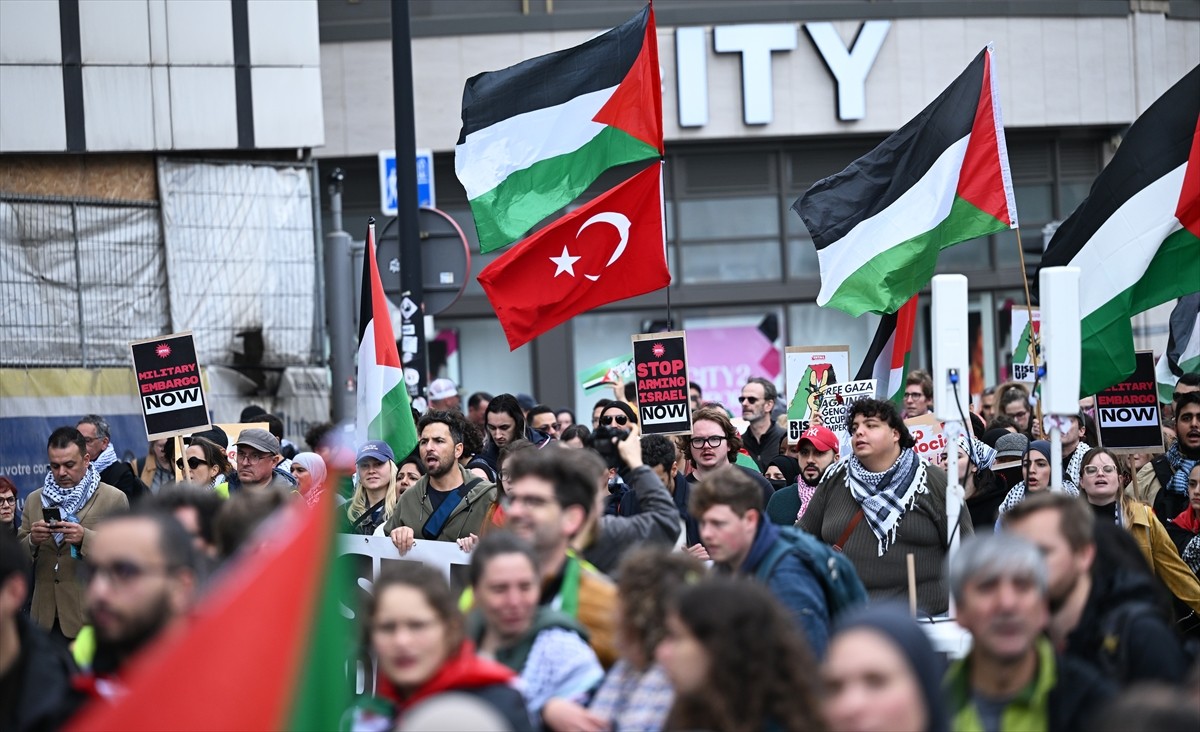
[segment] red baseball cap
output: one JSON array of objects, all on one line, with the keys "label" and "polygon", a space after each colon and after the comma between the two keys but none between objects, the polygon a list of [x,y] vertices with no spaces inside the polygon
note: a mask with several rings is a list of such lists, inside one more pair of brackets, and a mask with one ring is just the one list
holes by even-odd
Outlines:
[{"label": "red baseball cap", "polygon": [[798,443],[807,440],[815,447],[821,451],[836,450],[839,448],[839,441],[836,435],[830,430],[822,426],[812,426],[801,434]]}]

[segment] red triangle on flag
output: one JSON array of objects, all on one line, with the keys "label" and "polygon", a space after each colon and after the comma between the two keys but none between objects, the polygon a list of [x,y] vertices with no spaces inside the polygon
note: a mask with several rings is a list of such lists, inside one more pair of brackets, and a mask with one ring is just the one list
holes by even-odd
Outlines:
[{"label": "red triangle on flag", "polygon": [[269,531],[269,539],[235,565],[191,615],[131,661],[119,678],[126,691],[111,702],[99,700],[83,710],[68,727],[73,730],[120,730],[127,732],[170,730],[277,730],[287,725],[293,694],[304,663],[303,653],[309,644],[319,588],[331,553],[333,523],[324,506],[308,510],[302,501],[294,503],[259,529]]},{"label": "red triangle on flag", "polygon": [[1009,209],[1007,195],[1003,184],[1008,180],[1001,157],[1001,138],[1004,130],[997,128],[997,117],[994,105],[999,104],[992,94],[992,54],[990,50],[984,53],[984,65],[982,82],[969,142],[960,173],[956,194],[982,211],[1009,225],[1012,223],[1012,213]]},{"label": "red triangle on flag", "polygon": [[664,153],[661,101],[661,84],[657,44],[657,35],[653,8],[650,8],[641,51],[618,88],[595,116],[593,121],[611,126],[625,132],[635,138],[655,147],[660,153]]}]

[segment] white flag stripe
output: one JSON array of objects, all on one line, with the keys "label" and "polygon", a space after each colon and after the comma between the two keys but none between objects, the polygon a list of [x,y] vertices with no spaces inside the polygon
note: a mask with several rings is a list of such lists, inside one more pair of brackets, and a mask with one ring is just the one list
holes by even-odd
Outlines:
[{"label": "white flag stripe", "polygon": [[818,251],[821,279],[821,289],[817,299],[818,305],[827,305],[844,281],[874,258],[898,245],[931,230],[948,217],[956,195],[957,183],[970,138],[969,134],[948,147],[939,157],[923,177],[884,210],[858,224],[840,240]]},{"label": "white flag stripe", "polygon": [[1132,196],[1099,227],[1096,232],[1071,260],[1070,265],[1081,268],[1080,282],[1088,285],[1080,287],[1080,315],[1086,317],[1138,282],[1144,275],[1151,261],[1167,237],[1182,227],[1175,214],[1181,191],[1186,167],[1186,162]]},{"label": "white flag stripe", "polygon": [[370,424],[380,413],[384,396],[404,380],[402,370],[377,364],[374,340],[374,327],[372,322],[367,325],[358,350],[356,436],[359,445],[370,439],[368,428]]},{"label": "white flag stripe", "polygon": [[468,200],[472,200],[498,186],[512,173],[529,167],[537,162],[578,150],[600,133],[607,125],[591,121],[618,88],[613,87],[581,95],[562,104],[528,112],[503,120],[468,135],[463,143],[456,146],[455,155],[456,174],[466,190]]}]

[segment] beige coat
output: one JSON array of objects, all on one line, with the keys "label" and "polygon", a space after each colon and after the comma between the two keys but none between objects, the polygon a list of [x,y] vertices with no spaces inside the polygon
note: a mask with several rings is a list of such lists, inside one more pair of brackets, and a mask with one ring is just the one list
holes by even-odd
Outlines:
[{"label": "beige coat", "polygon": [[[65,542],[60,546],[51,538],[37,546],[32,543],[30,534],[33,523],[43,520],[42,505],[42,489],[38,488],[27,498],[18,538],[33,560],[35,573],[31,614],[34,621],[45,630],[51,630],[57,617],[63,635],[74,639],[85,622],[84,584],[81,573],[81,559],[72,558],[69,544]],[[77,551],[85,557],[97,523],[105,516],[127,510],[128,500],[125,494],[117,488],[102,482],[78,514],[85,535]]]}]

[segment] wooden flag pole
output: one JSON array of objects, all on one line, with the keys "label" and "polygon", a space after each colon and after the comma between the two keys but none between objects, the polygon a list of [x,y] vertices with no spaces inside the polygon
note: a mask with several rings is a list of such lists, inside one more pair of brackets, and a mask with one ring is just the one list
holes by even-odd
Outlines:
[{"label": "wooden flag pole", "polygon": [[176,482],[183,482],[183,471],[181,467],[181,463],[184,459],[184,451],[182,435],[176,434],[173,438],[174,441],[176,460],[174,468],[175,472],[175,478]]},{"label": "wooden flag pole", "polygon": [[[1030,329],[1030,340],[1033,357],[1034,379],[1033,392],[1037,389],[1040,355],[1040,333],[1033,328],[1033,321],[1031,296],[1019,226],[1015,230],[1017,239],[1019,259]],[[1040,435],[1042,420],[1041,399],[1037,399],[1035,408],[1034,423],[1037,429],[1031,429],[1030,434]],[[1034,396],[1031,392],[1030,397]]]}]

